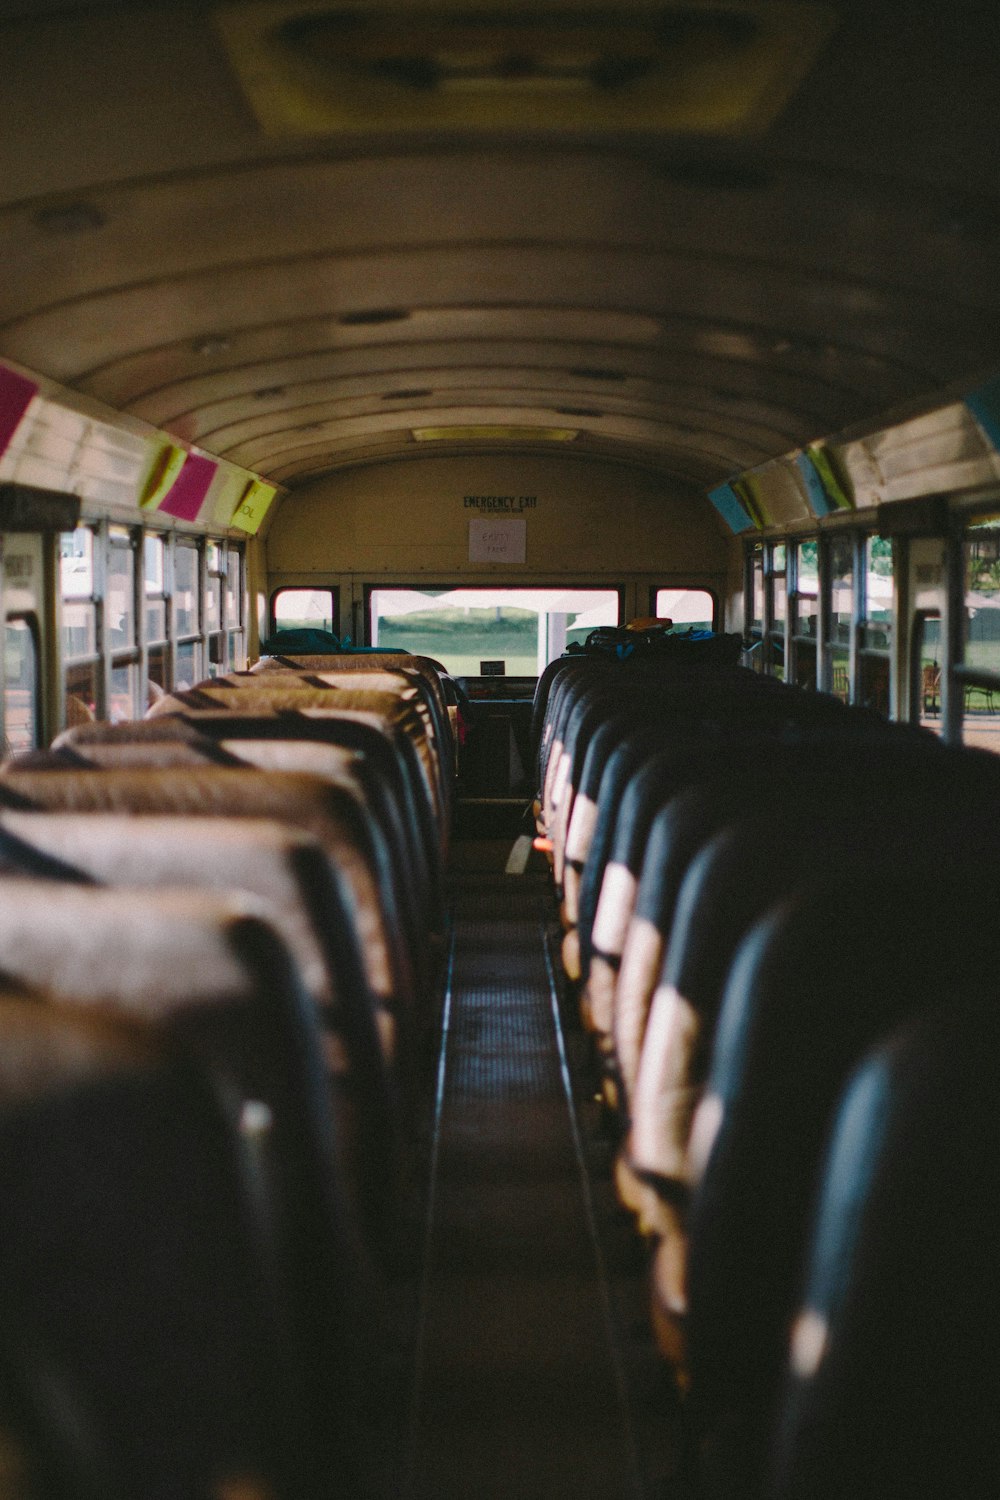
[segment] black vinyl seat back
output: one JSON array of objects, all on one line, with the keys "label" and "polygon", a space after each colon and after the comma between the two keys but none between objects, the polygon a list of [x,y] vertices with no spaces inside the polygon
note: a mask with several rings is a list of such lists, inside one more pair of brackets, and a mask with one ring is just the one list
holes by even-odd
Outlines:
[{"label": "black vinyl seat back", "polygon": [[[752,929],[732,965],[715,1036],[708,1086],[695,1120],[690,1152],[696,1182],[689,1217],[687,1344],[692,1416],[702,1441],[714,1493],[734,1497],[755,1494],[760,1484],[805,1246],[823,1143],[839,1092],[855,1063],[880,1037],[952,988],[959,994],[984,973],[1000,918],[1000,852],[987,834],[977,844],[972,827],[922,848],[918,840],[905,841],[905,828],[888,820],[882,827],[894,837],[893,855],[904,851],[910,878],[901,879],[888,858],[881,874],[863,859],[828,872],[828,880],[789,897]],[[963,848],[971,857],[968,878],[934,883],[943,857],[952,866]]]},{"label": "black vinyl seat back", "polygon": [[997,1123],[1000,1034],[995,992],[984,971],[979,995],[962,1002],[960,988],[944,983],[941,1007],[902,1029],[863,1062],[845,1090],[826,1157],[802,1298],[795,1316],[770,1494],[776,1500],[936,1500],[946,1493],[981,1500],[996,1496],[1000,1425],[1000,1281],[997,1276],[994,1205],[1000,1192],[1000,1134]]}]

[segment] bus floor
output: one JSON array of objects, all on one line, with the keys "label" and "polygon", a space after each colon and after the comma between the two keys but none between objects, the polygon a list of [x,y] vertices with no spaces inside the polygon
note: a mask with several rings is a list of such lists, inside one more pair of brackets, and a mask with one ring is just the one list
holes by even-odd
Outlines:
[{"label": "bus floor", "polygon": [[407,1500],[676,1500],[689,1493],[678,1476],[679,1408],[672,1382],[658,1362],[646,1319],[646,1254],[617,1206],[610,1187],[611,1143],[603,1132],[587,1066],[587,1040],[557,992],[552,896],[547,874],[532,869],[518,876],[503,873],[509,840],[454,845],[451,875],[451,935],[428,1127],[419,1286],[415,1300],[410,1417],[398,1493]]}]

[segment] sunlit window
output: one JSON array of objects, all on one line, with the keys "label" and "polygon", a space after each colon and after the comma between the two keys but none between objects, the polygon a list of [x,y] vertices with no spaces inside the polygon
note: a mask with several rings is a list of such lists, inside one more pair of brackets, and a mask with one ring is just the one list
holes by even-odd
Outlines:
[{"label": "sunlit window", "polygon": [[35,631],[26,619],[7,618],[4,641],[5,657],[4,712],[5,753],[34,749],[40,744],[40,673]]},{"label": "sunlit window", "polygon": [[591,631],[600,626],[616,625],[620,615],[618,590],[457,588],[448,590],[372,589],[370,595],[371,644],[386,648],[405,650],[437,659],[454,675],[535,676],[571,644],[584,642]]},{"label": "sunlit window", "polygon": [[707,590],[692,588],[663,588],[655,591],[654,612],[659,619],[667,618],[672,621],[675,631],[700,630],[713,630],[714,606],[713,596]]},{"label": "sunlit window", "polygon": [[1000,517],[989,516],[969,526],[964,545],[964,596],[961,680],[964,743],[1000,752]]},{"label": "sunlit window", "polygon": [[817,687],[817,649],[819,597],[818,543],[815,538],[798,543],[793,549],[794,565],[794,585],[791,602],[792,658],[792,679],[799,687],[812,688]]},{"label": "sunlit window", "polygon": [[854,562],[855,544],[854,537],[836,537],[831,541],[829,551],[829,638],[827,652],[830,674],[830,686],[833,694],[846,702],[850,696],[849,664],[854,598]]},{"label": "sunlit window", "polygon": [[272,611],[275,630],[312,629],[335,633],[334,591],[330,588],[316,589],[301,587],[285,587],[276,591],[272,600]]}]

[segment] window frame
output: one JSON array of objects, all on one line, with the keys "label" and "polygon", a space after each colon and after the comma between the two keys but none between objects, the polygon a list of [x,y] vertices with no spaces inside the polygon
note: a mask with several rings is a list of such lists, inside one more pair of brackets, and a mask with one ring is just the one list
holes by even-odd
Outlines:
[{"label": "window frame", "polygon": [[[718,591],[701,582],[674,581],[669,583],[661,582],[650,584],[648,595],[648,610],[651,617],[656,616],[657,606],[656,601],[658,592],[683,590],[691,592],[703,593],[709,597],[712,606],[710,626],[714,633],[718,631],[721,614]],[[677,628],[682,631],[684,627],[682,622]]]},{"label": "window frame", "polygon": [[[445,582],[422,579],[414,581],[396,579],[390,584],[365,582],[362,587],[363,625],[364,646],[372,646],[372,594],[381,590],[385,591],[414,589],[423,592],[446,592],[457,589],[481,589],[485,592],[491,589],[522,589],[533,592],[549,589],[562,592],[576,589],[585,592],[604,592],[617,595],[617,626],[622,626],[624,619],[626,584],[596,584],[562,579],[521,583],[490,581],[464,578]],[[511,680],[525,680],[536,677],[537,673],[521,675],[508,673],[504,675]],[[476,674],[459,674],[471,676]]]},{"label": "window frame", "polygon": [[329,594],[331,602],[330,620],[330,632],[339,637],[340,633],[338,629],[340,602],[340,587],[335,584],[323,584],[319,585],[307,584],[282,584],[272,589],[268,601],[268,632],[271,636],[280,628],[277,622],[276,611],[277,601],[282,594],[290,592],[324,593]]},{"label": "window frame", "polygon": [[[94,707],[86,706],[100,720],[108,721],[114,704],[113,674],[128,669],[135,671],[129,694],[132,719],[141,717],[152,693],[150,665],[153,653],[163,653],[163,682],[155,681],[156,691],[171,692],[177,689],[179,651],[189,647],[193,653],[192,684],[204,678],[206,665],[224,671],[245,666],[248,603],[246,550],[242,541],[106,520],[84,520],[78,528],[91,536],[92,577],[90,595],[65,594],[59,572],[59,611],[69,604],[85,604],[94,610],[95,652],[71,654],[65,649],[65,622],[60,612],[59,657],[64,703],[73,669],[90,669],[94,690]],[[112,645],[109,610],[111,577],[114,552],[129,552],[133,635],[131,643]],[[177,631],[178,562],[181,549],[193,555],[193,563],[185,556],[185,574],[193,574],[193,616],[183,634]],[[147,592],[146,542],[155,538],[161,546],[162,576],[160,589]],[[218,586],[220,621],[208,632],[205,593],[210,580]],[[154,641],[148,635],[147,604],[163,605],[164,636]],[[235,592],[230,588],[235,560]]]},{"label": "window frame", "polygon": [[34,732],[32,743],[26,746],[11,745],[9,737],[10,711],[8,696],[11,690],[5,658],[3,665],[3,726],[4,756],[42,747],[44,735],[44,691],[41,623],[35,610],[17,610],[4,616],[4,651],[8,648],[10,626],[26,626],[33,652],[34,678],[31,688],[31,713]]}]

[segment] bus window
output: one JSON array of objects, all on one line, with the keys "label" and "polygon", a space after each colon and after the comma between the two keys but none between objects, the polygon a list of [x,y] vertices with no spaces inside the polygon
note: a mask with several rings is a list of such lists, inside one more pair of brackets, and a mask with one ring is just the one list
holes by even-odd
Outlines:
[{"label": "bus window", "polygon": [[862,623],[859,653],[859,703],[888,717],[890,713],[890,690],[893,623],[893,557],[891,540],[879,537],[867,537],[864,546]]},{"label": "bus window", "polygon": [[768,635],[766,650],[766,668],[769,674],[781,680],[785,679],[785,634],[788,604],[787,591],[787,547],[783,544],[773,544],[767,548],[765,576]]},{"label": "bus window", "polygon": [[792,660],[792,677],[797,686],[812,688],[817,687],[817,657],[819,581],[818,570],[818,541],[812,539],[798,544],[793,550],[794,573],[791,603]]},{"label": "bus window", "polygon": [[224,630],[225,608],[224,592],[226,583],[224,550],[219,544],[209,542],[205,550],[204,630],[207,641],[208,676],[216,676],[220,670],[226,671],[226,659]]},{"label": "bus window", "polygon": [[658,618],[670,618],[673,622],[675,631],[699,630],[710,631],[714,630],[715,610],[715,599],[709,591],[699,588],[656,588],[652,602],[653,613]]},{"label": "bus window", "polygon": [[147,533],[143,540],[143,578],[148,681],[147,696],[150,703],[168,690],[170,685],[169,666],[166,546],[164,538]]},{"label": "bus window", "polygon": [[336,634],[335,623],[337,618],[335,590],[328,588],[281,587],[273,593],[271,603],[272,630],[313,629]]},{"label": "bus window", "polygon": [[4,748],[6,754],[38,748],[40,744],[40,665],[35,622],[25,618],[8,618],[5,625]]},{"label": "bus window", "polygon": [[911,675],[910,701],[911,705],[910,720],[941,735],[943,731],[941,703],[942,654],[941,618],[939,614],[920,610],[914,617],[912,630],[910,667]]},{"label": "bus window", "polygon": [[372,645],[410,651],[438,659],[453,675],[535,677],[570,644],[583,643],[594,628],[618,624],[620,605],[618,590],[501,588],[474,587],[447,589],[371,589],[369,597],[370,640]]},{"label": "bus window", "polygon": [[167,620],[165,554],[166,550],[163,538],[148,534],[143,538],[143,559],[146,643],[150,647],[167,641]]},{"label": "bus window", "polygon": [[961,668],[958,679],[962,693],[963,742],[978,747],[1000,752],[1000,518],[990,516],[970,525],[964,544],[964,599]]},{"label": "bus window", "polygon": [[60,571],[62,602],[62,651],[66,700],[66,722],[70,727],[101,717],[103,709],[97,626],[98,613],[95,571],[95,533],[91,527],[81,526],[71,533],[63,534],[60,540]]},{"label": "bus window", "polygon": [[829,623],[827,652],[828,682],[830,691],[844,702],[850,701],[850,651],[854,604],[854,568],[855,538],[849,536],[832,538],[829,550]]},{"label": "bus window", "polygon": [[225,565],[225,621],[227,648],[227,662],[230,670],[242,669],[246,663],[246,641],[244,623],[244,560],[242,552],[231,544],[227,547]]},{"label": "bus window", "polygon": [[138,694],[139,674],[139,665],[137,661],[129,661],[111,666],[110,673],[109,696],[109,720],[113,723],[124,722],[135,718],[134,705]]},{"label": "bus window", "polygon": [[106,646],[110,656],[108,718],[113,723],[136,718],[146,706],[138,701],[140,666],[137,640],[136,573],[138,554],[134,535],[127,527],[111,526],[108,531],[105,598],[105,624]]},{"label": "bus window", "polygon": [[749,549],[746,560],[746,626],[745,633],[746,663],[760,673],[765,670],[763,647],[765,621],[764,560],[763,547],[759,542]]},{"label": "bus window", "polygon": [[179,538],[174,546],[173,611],[173,627],[176,643],[174,684],[177,689],[191,688],[201,677],[201,651],[199,609],[199,553],[196,544],[182,543]]}]

